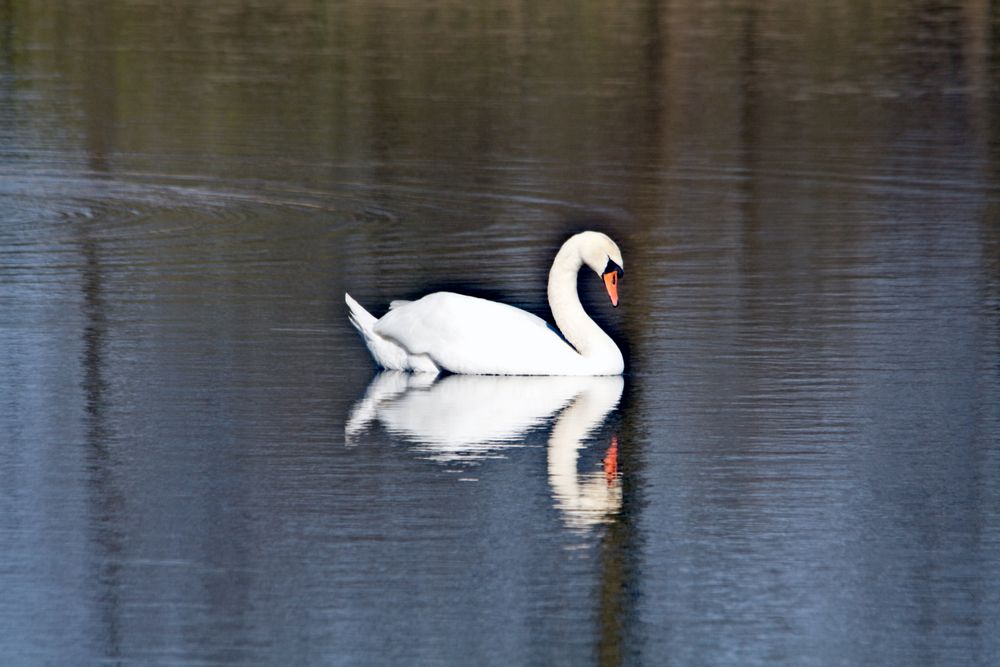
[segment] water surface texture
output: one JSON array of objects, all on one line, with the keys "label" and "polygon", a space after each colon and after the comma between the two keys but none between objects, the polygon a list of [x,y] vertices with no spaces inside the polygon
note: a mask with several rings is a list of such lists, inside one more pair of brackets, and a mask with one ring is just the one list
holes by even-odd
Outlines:
[{"label": "water surface texture", "polygon": [[[987,665],[1000,663],[1000,5],[982,0],[855,3],[733,2],[350,2],[0,0],[0,655],[10,664]],[[544,316],[547,264],[567,233],[598,228],[620,241],[626,264],[621,307],[613,311],[594,276],[581,276],[583,303],[628,352],[625,378],[423,378],[377,373],[346,317],[344,290],[380,315],[391,301],[444,287],[492,296]]]}]

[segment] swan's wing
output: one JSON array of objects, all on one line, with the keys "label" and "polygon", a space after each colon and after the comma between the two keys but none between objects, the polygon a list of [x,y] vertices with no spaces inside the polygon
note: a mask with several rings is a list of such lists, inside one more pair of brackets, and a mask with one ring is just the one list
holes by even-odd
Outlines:
[{"label": "swan's wing", "polygon": [[579,359],[579,354],[554,332],[543,319],[515,307],[474,297],[445,292],[439,292],[394,308],[376,323],[375,332],[396,342],[412,354],[426,354],[438,365],[453,373],[490,374],[530,374],[568,372]]}]

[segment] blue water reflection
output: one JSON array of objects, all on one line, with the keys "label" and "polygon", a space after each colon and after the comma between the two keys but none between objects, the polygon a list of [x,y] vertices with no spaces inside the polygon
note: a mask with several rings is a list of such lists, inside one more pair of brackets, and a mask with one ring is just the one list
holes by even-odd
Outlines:
[{"label": "blue water reflection", "polygon": [[[606,521],[621,509],[621,490],[617,472],[618,438],[612,437],[600,471],[582,472],[578,465],[579,451],[593,430],[597,428],[618,404],[625,383],[621,377],[539,377],[449,376],[440,380],[434,376],[385,371],[375,377],[360,401],[353,408],[345,429],[346,442],[353,444],[370,421],[377,421],[395,438],[405,438],[413,443],[414,451],[440,463],[478,462],[499,455],[505,448],[523,446],[529,431],[542,428],[551,421],[546,449],[548,477],[555,506],[559,508],[567,525],[579,528]],[[476,481],[462,476],[459,480]]]}]

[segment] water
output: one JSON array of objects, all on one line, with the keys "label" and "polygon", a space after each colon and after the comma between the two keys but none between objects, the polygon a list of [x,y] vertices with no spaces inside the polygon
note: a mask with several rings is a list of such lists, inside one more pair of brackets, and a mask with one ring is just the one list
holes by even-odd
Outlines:
[{"label": "water", "polygon": [[[1000,17],[991,2],[899,2],[836,6],[733,2],[511,4],[263,2],[0,2],[0,635],[0,653],[15,663],[335,664],[996,664],[1000,655]],[[582,228],[601,228],[620,242],[627,266],[620,309],[609,309],[598,279],[581,278],[584,304],[628,352],[624,381],[378,376],[346,318],[344,290],[380,314],[391,300],[446,287],[487,295],[546,316],[544,275],[561,240]]]}]

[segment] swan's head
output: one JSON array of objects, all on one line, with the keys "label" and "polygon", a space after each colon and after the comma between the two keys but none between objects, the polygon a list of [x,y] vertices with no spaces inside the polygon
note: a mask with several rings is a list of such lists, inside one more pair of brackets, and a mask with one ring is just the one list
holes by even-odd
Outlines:
[{"label": "swan's head", "polygon": [[588,230],[573,237],[577,242],[583,262],[602,278],[613,306],[617,307],[619,301],[618,294],[618,283],[624,272],[624,264],[620,250],[615,242],[605,234]]}]

